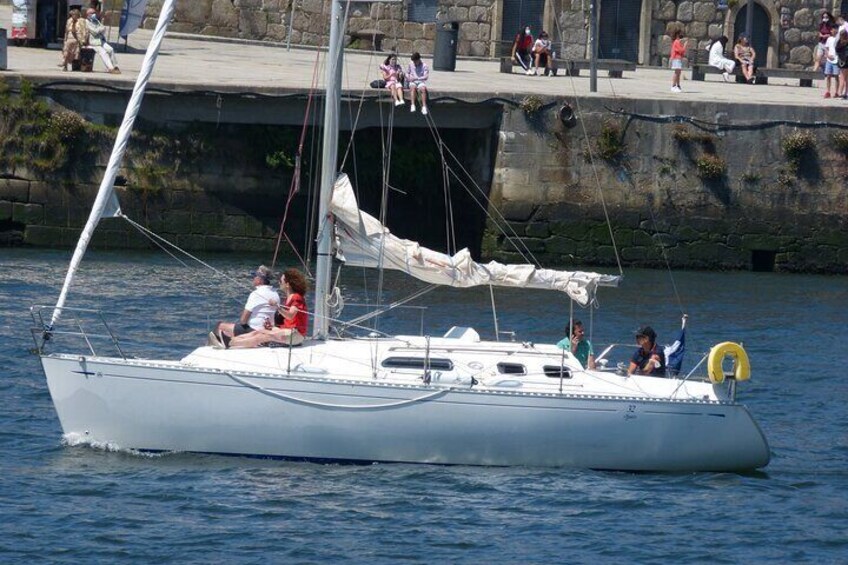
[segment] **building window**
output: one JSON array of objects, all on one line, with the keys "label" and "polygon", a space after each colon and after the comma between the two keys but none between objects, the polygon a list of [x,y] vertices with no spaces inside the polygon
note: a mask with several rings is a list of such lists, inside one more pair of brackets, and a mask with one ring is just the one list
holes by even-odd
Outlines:
[{"label": "building window", "polygon": [[437,0],[409,0],[407,21],[411,22],[426,23],[432,23],[436,21],[437,7]]}]

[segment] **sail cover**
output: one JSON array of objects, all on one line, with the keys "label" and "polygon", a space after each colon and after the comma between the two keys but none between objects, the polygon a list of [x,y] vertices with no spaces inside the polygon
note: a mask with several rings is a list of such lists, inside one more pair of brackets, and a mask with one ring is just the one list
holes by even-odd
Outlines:
[{"label": "sail cover", "polygon": [[423,247],[416,242],[396,237],[374,217],[360,210],[348,177],[342,173],[335,183],[330,210],[335,219],[336,233],[336,257],[351,266],[378,267],[402,271],[420,280],[430,283],[464,288],[481,285],[554,290],[564,292],[581,305],[585,306],[591,302],[599,286],[617,286],[622,277],[589,272],[540,269],[530,264],[508,265],[493,261],[485,264],[474,262],[467,248],[461,250],[452,256]]}]

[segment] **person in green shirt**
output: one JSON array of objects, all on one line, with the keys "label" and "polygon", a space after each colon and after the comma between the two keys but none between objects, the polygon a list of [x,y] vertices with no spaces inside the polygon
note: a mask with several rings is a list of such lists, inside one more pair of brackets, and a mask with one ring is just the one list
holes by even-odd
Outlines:
[{"label": "person in green shirt", "polygon": [[585,331],[581,320],[574,320],[571,326],[566,326],[566,330],[567,336],[557,343],[557,346],[563,349],[569,349],[574,356],[578,359],[584,368],[596,369],[593,349],[590,341],[585,338]]}]

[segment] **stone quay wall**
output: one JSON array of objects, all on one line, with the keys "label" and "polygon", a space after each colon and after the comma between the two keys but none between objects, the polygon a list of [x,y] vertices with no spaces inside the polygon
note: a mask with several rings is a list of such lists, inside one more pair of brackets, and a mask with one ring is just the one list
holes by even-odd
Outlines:
[{"label": "stone quay wall", "polygon": [[[615,264],[617,252],[625,265],[670,266],[681,268],[750,269],[809,272],[848,272],[848,127],[841,109],[690,103],[673,101],[581,99],[582,124],[567,109],[562,113],[563,100],[525,99],[524,104],[505,110],[491,195],[508,222],[506,236],[489,227],[483,253],[501,260],[520,261],[519,248],[528,250],[543,264]],[[607,225],[603,202],[612,226]]]},{"label": "stone quay wall", "polygon": [[[194,0],[177,5],[173,23],[169,27],[170,31],[267,41],[291,41],[294,45],[326,46],[329,33],[330,3],[322,0]],[[410,21],[409,3],[354,3],[348,22],[348,43],[352,42],[349,33],[365,30],[377,30],[385,34],[382,45],[384,51],[433,53],[437,22],[456,21],[460,23],[457,51],[460,55],[488,56],[491,43],[494,0],[438,0],[435,21],[423,22]],[[161,0],[149,1],[142,27],[153,30],[162,5]]]},{"label": "stone quay wall", "polygon": [[[453,20],[459,24],[457,52],[462,56],[498,57],[503,37],[511,38],[516,30],[503,30],[503,2],[496,0],[437,0],[434,20],[430,21],[414,21],[409,2],[391,3],[372,2],[352,5],[347,33],[376,29],[385,34],[383,51],[433,53],[437,26]],[[291,41],[294,45],[326,46],[329,29],[330,3],[322,0],[195,0],[177,5],[170,31],[236,38],[280,42]],[[737,16],[747,8],[744,0],[729,0],[727,10],[718,10],[715,0],[642,0],[639,21],[631,23],[639,35],[639,63],[646,65],[666,65],[673,30],[679,28],[689,40],[690,48],[705,49],[711,39],[723,35],[735,38],[740,30],[734,30]],[[768,67],[806,68],[812,65],[821,13],[827,10],[838,14],[840,6],[836,0],[757,0],[757,9],[768,18],[768,48],[765,54]],[[579,59],[587,57],[589,3],[585,0],[552,0],[545,5],[542,21],[564,58]],[[152,0],[148,4],[142,27],[154,29],[162,4],[162,0]],[[367,47],[369,43],[350,42],[352,47]]]}]

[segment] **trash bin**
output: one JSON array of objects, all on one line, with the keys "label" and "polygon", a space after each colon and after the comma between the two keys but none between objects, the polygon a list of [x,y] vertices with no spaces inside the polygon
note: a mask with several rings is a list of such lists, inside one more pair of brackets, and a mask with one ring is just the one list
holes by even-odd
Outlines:
[{"label": "trash bin", "polygon": [[5,28],[0,28],[0,70],[7,70],[7,32]]},{"label": "trash bin", "polygon": [[447,22],[437,27],[433,59],[433,70],[454,71],[456,66],[458,35],[459,23],[453,22]]}]

